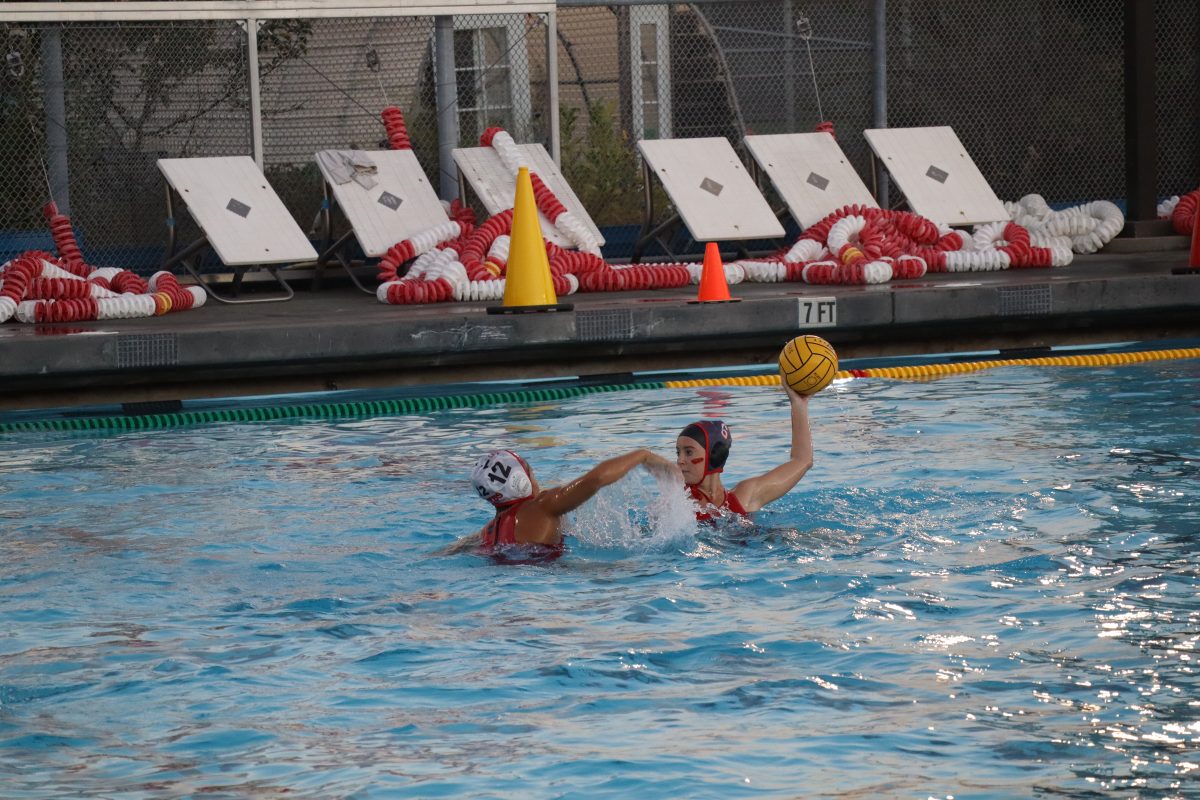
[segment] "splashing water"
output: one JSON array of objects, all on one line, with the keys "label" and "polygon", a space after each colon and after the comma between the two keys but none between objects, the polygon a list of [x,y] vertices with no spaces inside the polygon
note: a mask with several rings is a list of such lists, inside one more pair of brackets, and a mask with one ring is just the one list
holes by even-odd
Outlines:
[{"label": "splashing water", "polygon": [[640,390],[487,410],[457,409],[420,416],[201,427],[173,431],[14,434],[0,466],[0,797],[40,797],[683,797],[690,798],[885,797],[1200,798],[1200,635],[1200,464],[1196,431],[1200,360],[1097,369],[1022,368],[949,376],[934,383],[848,380],[811,403],[817,462],[799,487],[755,514],[754,528],[697,526],[679,486],[661,485],[639,468],[573,514],[565,556],[543,564],[432,554],[487,522],[493,511],[468,493],[466,477],[483,441],[533,453],[547,484],[583,474],[605,456],[653,444],[669,453],[673,432],[700,415],[737,421],[728,483],[769,470],[788,453],[787,411],[775,387]]},{"label": "splashing water", "polygon": [[590,501],[576,511],[573,520],[567,524],[566,533],[582,545],[589,548],[642,552],[664,552],[677,549],[687,549],[694,544],[697,529],[695,503],[685,492],[683,483],[678,477],[651,474],[637,469],[620,481],[602,490]]}]

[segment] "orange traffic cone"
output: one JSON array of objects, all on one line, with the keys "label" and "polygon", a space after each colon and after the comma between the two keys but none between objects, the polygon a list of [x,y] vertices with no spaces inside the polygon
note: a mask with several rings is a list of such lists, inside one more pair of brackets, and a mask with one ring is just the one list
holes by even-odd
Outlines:
[{"label": "orange traffic cone", "polygon": [[696,302],[700,303],[711,302],[737,302],[740,298],[731,298],[718,246],[715,242],[708,242],[706,247],[698,295]]}]

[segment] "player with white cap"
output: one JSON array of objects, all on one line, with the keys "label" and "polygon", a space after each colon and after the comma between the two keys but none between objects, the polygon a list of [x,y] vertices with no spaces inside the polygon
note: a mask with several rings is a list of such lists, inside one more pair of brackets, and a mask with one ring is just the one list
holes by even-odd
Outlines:
[{"label": "player with white cap", "polygon": [[562,546],[561,520],[563,516],[583,504],[604,487],[618,481],[636,467],[643,466],[652,472],[666,472],[678,475],[678,469],[669,461],[645,449],[638,449],[602,462],[580,477],[560,487],[541,489],[528,462],[511,450],[494,450],[479,457],[472,470],[471,479],[476,492],[495,507],[496,515],[479,533],[460,541],[450,552],[478,546],[487,551],[518,545],[538,545],[559,552]]}]

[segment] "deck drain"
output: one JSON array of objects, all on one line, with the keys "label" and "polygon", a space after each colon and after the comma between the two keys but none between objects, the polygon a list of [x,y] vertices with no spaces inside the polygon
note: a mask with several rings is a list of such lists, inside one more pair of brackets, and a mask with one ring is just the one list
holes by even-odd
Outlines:
[{"label": "deck drain", "polygon": [[117,340],[117,368],[131,368],[173,366],[178,364],[177,340],[175,334],[139,334],[135,335],[120,335]]},{"label": "deck drain", "polygon": [[605,310],[581,312],[576,313],[576,338],[580,341],[608,341],[633,339],[633,312],[627,309]]},{"label": "deck drain", "polygon": [[999,288],[999,304],[998,313],[1002,316],[1018,316],[1051,314],[1052,308],[1051,286],[1047,284],[1026,286],[1004,287]]}]

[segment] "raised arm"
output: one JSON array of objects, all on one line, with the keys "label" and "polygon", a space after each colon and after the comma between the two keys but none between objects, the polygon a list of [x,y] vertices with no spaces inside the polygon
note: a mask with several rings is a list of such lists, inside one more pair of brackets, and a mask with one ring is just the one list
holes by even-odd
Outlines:
[{"label": "raised arm", "polygon": [[548,490],[538,496],[537,503],[546,513],[560,516],[574,510],[591,498],[602,488],[619,480],[639,465],[644,465],[658,469],[668,469],[674,466],[662,458],[645,449],[639,449],[601,462],[583,476],[563,486]]},{"label": "raised arm", "polygon": [[791,421],[791,456],[788,461],[760,476],[745,479],[736,486],[734,491],[744,508],[751,513],[791,491],[813,465],[813,451],[808,412],[809,397],[799,395],[784,384],[783,388],[787,394],[790,407]]}]

